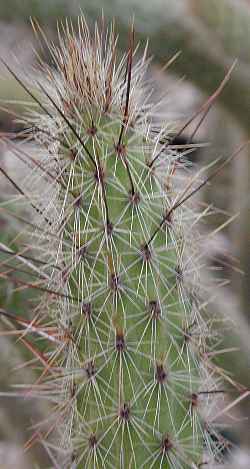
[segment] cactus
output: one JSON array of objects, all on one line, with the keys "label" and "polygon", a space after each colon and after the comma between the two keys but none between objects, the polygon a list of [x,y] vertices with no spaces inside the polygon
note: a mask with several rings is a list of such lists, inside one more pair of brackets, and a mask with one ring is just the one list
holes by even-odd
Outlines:
[{"label": "cactus", "polygon": [[[112,24],[108,32],[104,22],[95,26],[93,37],[83,17],[78,22],[78,32],[67,22],[59,32],[59,45],[48,44],[55,65],[51,68],[41,62],[40,73],[25,88],[38,106],[38,111],[29,111],[24,121],[31,126],[27,136],[36,140],[38,158],[26,154],[28,165],[32,167],[23,189],[18,189],[22,198],[30,203],[33,211],[33,218],[29,225],[34,229],[32,256],[24,252],[18,254],[18,261],[23,261],[33,274],[32,282],[15,279],[24,286],[34,288],[43,294],[31,320],[12,317],[20,327],[24,344],[32,351],[39,366],[43,367],[35,384],[30,386],[27,393],[51,401],[50,415],[40,425],[27,446],[32,445],[37,437],[42,441],[52,459],[53,467],[78,468],[201,468],[219,453],[225,442],[214,443],[208,416],[213,411],[213,400],[219,393],[220,376],[215,377],[215,368],[207,350],[211,343],[210,325],[199,297],[197,257],[195,241],[197,214],[192,213],[188,200],[207,180],[193,190],[190,183],[181,187],[184,180],[179,168],[184,158],[171,144],[175,128],[168,122],[155,132],[154,120],[156,109],[150,102],[150,86],[144,83],[148,62],[146,52],[136,62],[133,26],[130,31],[128,53],[117,60],[117,38]],[[25,337],[31,333],[36,340],[31,345]],[[11,318],[9,313],[1,311],[5,317]]]}]

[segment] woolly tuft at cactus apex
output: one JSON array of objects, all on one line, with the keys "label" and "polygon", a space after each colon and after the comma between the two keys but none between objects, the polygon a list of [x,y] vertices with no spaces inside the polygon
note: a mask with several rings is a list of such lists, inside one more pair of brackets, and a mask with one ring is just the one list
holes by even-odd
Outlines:
[{"label": "woolly tuft at cactus apex", "polygon": [[[16,191],[15,204],[30,206],[32,217],[21,217],[27,233],[22,250],[1,243],[0,249],[5,255],[1,276],[12,281],[17,289],[33,289],[36,293],[31,318],[2,308],[0,312],[8,333],[21,341],[26,351],[23,367],[33,368],[35,379],[31,384],[20,383],[13,395],[21,399],[37,399],[48,403],[47,416],[40,421],[32,422],[32,432],[25,449],[39,443],[46,449],[52,468],[131,468],[197,469],[221,462],[223,450],[230,445],[217,429],[216,418],[248,395],[249,391],[236,383],[216,364],[215,357],[226,350],[220,350],[220,336],[216,334],[214,319],[204,298],[200,277],[204,255],[200,249],[199,223],[211,212],[209,208],[197,207],[193,196],[223,169],[225,162],[215,161],[206,179],[201,169],[195,176],[189,170],[187,155],[196,145],[176,145],[177,139],[191,122],[198,118],[198,127],[230,77],[234,64],[217,90],[180,129],[157,113],[158,105],[151,102],[152,83],[145,78],[148,65],[147,46],[139,54],[133,24],[130,28],[127,53],[119,57],[114,23],[108,25],[103,17],[91,31],[82,15],[75,29],[68,20],[58,26],[58,45],[50,43],[38,24],[33,20],[33,28],[51,55],[51,67],[39,57],[35,72],[24,78],[5,63],[7,69],[33,101],[26,113],[21,137],[35,145],[29,150],[23,149],[22,144],[2,136],[3,140],[25,164],[26,174],[20,181],[14,180],[3,167],[1,171]],[[229,384],[235,388],[232,403],[222,403]],[[227,161],[239,154],[242,144]]]}]

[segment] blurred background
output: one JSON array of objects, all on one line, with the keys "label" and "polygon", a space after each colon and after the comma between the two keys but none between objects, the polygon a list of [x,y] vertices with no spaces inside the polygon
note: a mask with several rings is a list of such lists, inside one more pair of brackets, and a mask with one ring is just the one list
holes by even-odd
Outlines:
[{"label": "blurred background", "polygon": [[[68,16],[75,20],[81,9],[91,23],[98,18],[103,10],[106,18],[115,17],[121,50],[126,49],[128,26],[134,14],[136,39],[143,47],[149,37],[149,53],[153,56],[148,77],[153,80],[155,89],[153,99],[166,94],[161,110],[170,121],[174,121],[179,128],[218,87],[236,58],[237,63],[227,84],[194,137],[193,132],[195,124],[188,126],[182,136],[180,144],[190,140],[209,144],[189,156],[196,170],[205,166],[219,156],[226,158],[244,142],[250,139],[250,0],[242,0],[42,0],[0,0],[0,56],[17,71],[16,55],[21,66],[20,74],[36,61],[35,49],[40,47],[30,25],[30,17],[36,17],[48,37],[56,42],[56,23]],[[243,388],[250,389],[250,149],[250,145],[229,163],[214,180],[199,193],[199,203],[210,205],[210,215],[200,229],[206,234],[204,247],[208,266],[203,280],[209,284],[214,274],[221,279],[220,286],[209,299],[211,312],[216,317],[225,319],[226,327],[221,332],[221,349],[233,351],[218,356],[218,365],[225,367]],[[39,403],[31,405],[28,401],[21,404],[19,399],[0,398],[0,469],[26,469],[45,466],[45,457],[42,449],[34,447],[28,455],[23,455],[21,448],[28,435],[27,428],[35,417],[44,415],[46,405]],[[249,468],[250,434],[250,400],[246,398],[232,408],[228,416],[227,435],[236,446],[232,456],[225,455],[227,467]],[[28,97],[13,77],[0,66],[0,132],[5,134],[17,132],[20,128],[15,116],[23,112]],[[18,374],[32,383],[32,371],[20,369],[24,353],[20,344],[13,345],[13,339],[3,334],[0,343],[0,383],[1,391],[7,390],[11,384],[18,382]],[[28,310],[32,305],[34,293],[18,288],[15,284],[0,278],[0,306],[16,313]],[[17,218],[9,217],[5,210],[0,212],[0,243],[7,244],[17,249],[25,240]],[[0,140],[0,164],[15,180],[15,174],[20,176],[25,169],[6,144]],[[8,180],[0,174],[0,208],[9,209],[8,200],[10,194],[15,193]],[[163,67],[177,52],[182,52],[165,72]],[[0,252],[0,267],[6,260],[4,254]],[[17,216],[28,210],[22,205]],[[216,229],[223,224],[223,230]],[[6,329],[0,324],[1,331]]]}]

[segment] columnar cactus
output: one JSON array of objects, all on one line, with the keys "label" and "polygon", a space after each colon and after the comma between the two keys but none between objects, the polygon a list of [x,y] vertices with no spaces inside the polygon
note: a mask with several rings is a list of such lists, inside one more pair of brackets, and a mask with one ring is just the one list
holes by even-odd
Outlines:
[{"label": "columnar cactus", "polygon": [[[193,281],[196,276],[194,234],[196,217],[186,202],[190,193],[190,184],[180,187],[179,166],[183,159],[171,144],[173,126],[166,122],[156,133],[154,120],[155,108],[150,102],[150,89],[144,79],[148,63],[145,52],[141,59],[135,60],[133,27],[130,32],[128,53],[117,61],[117,40],[112,25],[108,33],[104,21],[91,32],[81,17],[77,34],[67,22],[59,33],[59,46],[49,45],[53,61],[53,68],[41,63],[41,69],[32,81],[33,88],[24,85],[38,106],[38,112],[30,111],[27,120],[31,125],[30,137],[35,138],[38,155],[28,159],[33,169],[22,194],[31,204],[35,216],[31,225],[35,227],[33,257],[19,255],[33,271],[35,278],[30,285],[42,292],[42,299],[31,322],[23,323],[26,333],[35,333],[39,340],[32,350],[44,368],[37,381],[28,392],[52,400],[51,414],[36,434],[45,441],[51,455],[55,453],[55,467],[96,468],[201,468],[223,443],[213,446],[209,424],[202,411],[218,391],[218,381],[212,378],[212,367],[206,350],[209,328],[198,300],[198,288]],[[52,433],[56,435],[53,443],[47,440]],[[40,263],[35,261],[37,251]]]}]

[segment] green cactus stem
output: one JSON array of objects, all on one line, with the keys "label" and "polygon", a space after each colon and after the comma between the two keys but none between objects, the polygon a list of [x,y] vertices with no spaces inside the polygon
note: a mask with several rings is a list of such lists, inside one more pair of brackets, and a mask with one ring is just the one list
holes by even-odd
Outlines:
[{"label": "green cactus stem", "polygon": [[[34,251],[39,257],[39,277],[32,285],[43,292],[41,303],[37,308],[32,331],[38,333],[39,364],[44,367],[32,390],[38,396],[51,399],[51,412],[46,422],[42,422],[38,434],[61,468],[165,468],[201,468],[214,454],[219,457],[219,448],[212,441],[209,421],[204,418],[203,407],[209,415],[218,386],[206,349],[210,332],[198,301],[199,287],[193,283],[195,277],[197,282],[195,234],[195,216],[187,202],[190,185],[183,186],[179,167],[185,166],[171,142],[174,128],[168,121],[156,132],[154,121],[156,108],[150,101],[151,85],[144,82],[148,63],[145,50],[142,58],[136,60],[133,26],[130,31],[128,53],[117,60],[117,39],[112,25],[108,30],[103,20],[92,35],[85,21],[81,16],[77,33],[68,22],[59,30],[59,45],[48,44],[53,61],[52,69],[41,62],[41,70],[32,81],[32,88],[26,87],[38,106],[37,112],[29,112],[28,117],[38,149],[38,157],[32,160],[35,167],[21,196],[31,201],[34,214]],[[48,436],[56,433],[54,441],[49,443]]]}]

